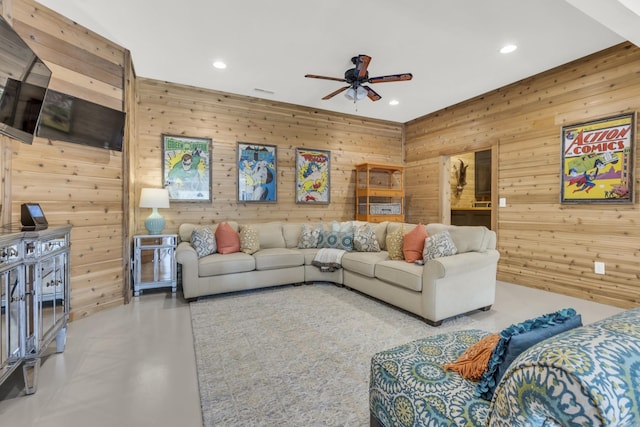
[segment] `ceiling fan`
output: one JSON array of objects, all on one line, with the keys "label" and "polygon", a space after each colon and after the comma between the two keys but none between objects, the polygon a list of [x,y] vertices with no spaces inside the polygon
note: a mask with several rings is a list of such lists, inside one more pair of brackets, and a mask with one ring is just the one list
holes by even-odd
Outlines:
[{"label": "ceiling fan", "polygon": [[367,83],[373,84],[378,83],[412,80],[412,73],[395,74],[369,78],[369,74],[367,69],[372,57],[362,54],[352,58],[351,60],[355,67],[345,71],[344,78],[329,77],[311,74],[304,75],[305,77],[345,82],[348,86],[343,87],[329,94],[321,99],[327,100],[344,91],[347,90],[346,97],[355,101],[363,99],[366,96],[373,101],[381,100],[381,96],[368,86],[362,84]]}]

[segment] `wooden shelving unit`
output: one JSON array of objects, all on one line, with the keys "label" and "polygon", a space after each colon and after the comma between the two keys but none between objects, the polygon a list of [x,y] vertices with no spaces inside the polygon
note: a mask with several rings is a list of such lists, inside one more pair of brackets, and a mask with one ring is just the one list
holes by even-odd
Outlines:
[{"label": "wooden shelving unit", "polygon": [[356,166],[356,220],[371,222],[393,221],[404,222],[404,167],[399,165],[366,163]]}]

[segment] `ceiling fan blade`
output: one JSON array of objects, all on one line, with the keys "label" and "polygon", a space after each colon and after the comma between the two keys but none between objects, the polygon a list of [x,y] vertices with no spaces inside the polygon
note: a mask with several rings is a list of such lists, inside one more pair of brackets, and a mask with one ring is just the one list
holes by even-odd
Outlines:
[{"label": "ceiling fan blade", "polygon": [[358,79],[361,79],[365,77],[367,73],[367,69],[369,64],[371,60],[371,56],[363,55],[362,54],[356,57],[355,64],[355,73]]},{"label": "ceiling fan blade", "polygon": [[329,80],[336,81],[345,82],[347,81],[343,78],[330,77],[317,75],[310,74],[306,74],[305,77],[308,78],[312,78]]},{"label": "ceiling fan blade", "polygon": [[351,86],[345,86],[329,94],[322,98],[323,100],[327,100],[344,91],[350,87]]},{"label": "ceiling fan blade", "polygon": [[368,83],[381,83],[385,82],[406,81],[412,79],[412,73],[404,73],[402,74],[398,74],[390,75],[375,77],[368,79]]},{"label": "ceiling fan blade", "polygon": [[381,99],[381,96],[368,86],[362,86],[365,90],[366,88],[368,98],[373,101],[376,101]]}]

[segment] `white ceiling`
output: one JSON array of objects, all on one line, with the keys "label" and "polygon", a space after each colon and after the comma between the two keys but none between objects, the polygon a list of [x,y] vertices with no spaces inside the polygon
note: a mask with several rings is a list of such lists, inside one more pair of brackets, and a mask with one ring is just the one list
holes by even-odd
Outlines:
[{"label": "white ceiling", "polygon": [[[322,109],[403,123],[627,40],[640,46],[640,17],[622,4],[637,4],[638,0],[372,0],[356,3],[339,0],[306,1],[302,0],[184,0],[180,2],[164,0],[38,0],[39,2],[130,50],[138,76],[173,82]],[[342,86],[341,82],[304,78],[307,73],[343,78],[345,70],[353,67],[350,58],[360,53],[373,57],[369,67],[369,76],[412,72],[414,80],[371,85],[383,98],[375,103],[367,99],[354,103],[340,94],[325,102],[320,98]],[[497,51],[506,43],[518,44],[518,49],[508,56]],[[224,70],[213,69],[213,60],[224,60],[229,66]],[[393,98],[400,102],[396,107],[388,104]]]}]

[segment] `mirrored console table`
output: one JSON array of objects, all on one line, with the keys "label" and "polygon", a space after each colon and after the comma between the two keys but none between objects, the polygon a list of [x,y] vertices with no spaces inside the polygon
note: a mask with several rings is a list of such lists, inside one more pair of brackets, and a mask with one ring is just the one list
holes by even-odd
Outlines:
[{"label": "mirrored console table", "polygon": [[177,268],[175,258],[175,254],[178,236],[175,234],[163,234],[161,235],[137,235],[133,236],[133,257],[132,261],[133,293],[134,296],[139,296],[141,292],[147,289],[152,289],[166,287],[171,287],[172,293],[176,293],[177,287]]},{"label": "mirrored console table", "polygon": [[41,355],[53,340],[56,339],[56,353],[64,351],[69,310],[69,258],[71,226],[61,226],[39,231],[4,231],[0,233],[0,365],[0,383],[4,382],[16,368],[22,365],[26,394],[34,394],[37,388],[37,379]]}]

